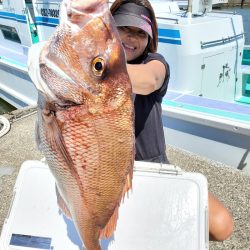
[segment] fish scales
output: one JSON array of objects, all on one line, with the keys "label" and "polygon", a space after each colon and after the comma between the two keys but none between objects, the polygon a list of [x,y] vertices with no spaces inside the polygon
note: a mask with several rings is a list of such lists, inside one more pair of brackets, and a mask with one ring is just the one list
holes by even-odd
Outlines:
[{"label": "fish scales", "polygon": [[132,181],[134,154],[134,118],[132,96],[132,88],[126,68],[126,58],[118,34],[106,1],[100,0],[67,0],[62,3],[61,18],[60,24],[49,41],[32,48],[29,54],[29,73],[38,90],[38,116],[36,132],[39,149],[43,152],[56,182],[56,191],[58,198],[58,203],[63,212],[72,219],[86,248],[90,250],[100,249],[99,239],[103,237],[110,237],[115,229],[118,214],[118,210],[121,200],[132,185]]}]

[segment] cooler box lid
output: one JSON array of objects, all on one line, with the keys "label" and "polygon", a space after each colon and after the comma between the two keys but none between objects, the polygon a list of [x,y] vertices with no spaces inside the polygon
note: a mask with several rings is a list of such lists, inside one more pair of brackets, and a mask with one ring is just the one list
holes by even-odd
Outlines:
[{"label": "cooler box lid", "polygon": [[[112,237],[101,241],[102,250],[143,250],[147,249],[196,250],[208,249],[208,212],[207,181],[203,174],[182,172],[180,168],[169,165],[163,165],[155,163],[135,162],[133,189],[121,204],[119,211],[119,217],[116,230]],[[58,208],[55,190],[55,181],[46,164],[40,161],[27,161],[22,164],[14,190],[12,203],[3,227],[0,240],[0,249],[7,250],[35,250],[39,249],[62,250],[82,250],[82,244],[73,223],[62,214]]]}]

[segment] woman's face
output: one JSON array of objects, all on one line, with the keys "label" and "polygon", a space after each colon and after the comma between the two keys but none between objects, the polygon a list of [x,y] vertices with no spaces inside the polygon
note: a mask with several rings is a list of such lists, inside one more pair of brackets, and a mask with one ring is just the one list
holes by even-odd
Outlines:
[{"label": "woman's face", "polygon": [[134,27],[118,27],[118,31],[126,54],[127,60],[128,62],[133,60],[137,58],[142,55],[147,46],[148,42],[148,34],[144,31],[138,28]]}]

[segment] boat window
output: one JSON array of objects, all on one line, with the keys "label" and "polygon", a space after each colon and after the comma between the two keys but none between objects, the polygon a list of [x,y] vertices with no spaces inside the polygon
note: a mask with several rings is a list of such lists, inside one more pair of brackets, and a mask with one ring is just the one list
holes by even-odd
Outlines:
[{"label": "boat window", "polygon": [[14,42],[21,43],[21,41],[19,37],[15,28],[13,27],[2,25],[0,23],[0,29],[5,39],[9,40]]},{"label": "boat window", "polygon": [[[33,0],[24,0],[26,1],[24,2],[29,4],[30,3],[31,5],[32,1]],[[0,1],[1,1],[2,0],[0,0]]]}]

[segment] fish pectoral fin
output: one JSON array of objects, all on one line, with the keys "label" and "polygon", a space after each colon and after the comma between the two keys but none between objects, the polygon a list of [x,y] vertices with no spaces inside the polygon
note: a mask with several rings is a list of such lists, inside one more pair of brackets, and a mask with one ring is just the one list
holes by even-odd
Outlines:
[{"label": "fish pectoral fin", "polygon": [[60,194],[58,189],[56,185],[56,189],[57,201],[58,205],[64,214],[70,219],[72,219],[71,213],[70,212],[64,200]]},{"label": "fish pectoral fin", "polygon": [[44,126],[44,130],[46,134],[45,136],[51,148],[57,152],[65,161],[66,164],[71,167],[72,173],[75,176],[77,176],[77,171],[75,171],[72,159],[69,153],[68,152],[61,130],[55,115],[54,114],[50,114],[50,110],[49,109],[47,110],[43,110],[43,112],[42,117]]},{"label": "fish pectoral fin", "polygon": [[[100,235],[100,239],[107,238],[111,237],[113,234],[116,228],[118,217],[118,213],[120,201],[116,207],[110,219],[104,228],[101,230]],[[132,189],[132,178],[133,172],[132,170],[127,176],[127,177],[121,196],[120,200],[121,202],[121,199],[124,199],[126,192],[127,194],[129,190]],[[133,170],[133,168],[131,169]]]}]

